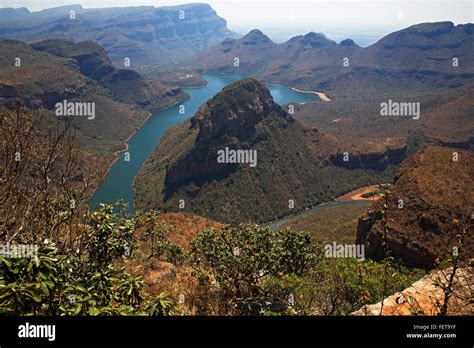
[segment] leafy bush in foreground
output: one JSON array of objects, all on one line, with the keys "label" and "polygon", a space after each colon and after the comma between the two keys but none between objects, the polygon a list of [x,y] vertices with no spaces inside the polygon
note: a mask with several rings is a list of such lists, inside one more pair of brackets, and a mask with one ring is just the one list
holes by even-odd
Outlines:
[{"label": "leafy bush in foreground", "polygon": [[274,303],[270,294],[266,294],[261,285],[261,281],[269,277],[287,274],[302,276],[309,271],[317,257],[309,235],[289,230],[276,231],[269,228],[241,225],[237,228],[228,227],[221,230],[209,230],[198,235],[191,245],[190,262],[200,283],[209,284],[217,283],[219,287],[219,296],[222,300],[222,306],[230,311],[234,308],[239,314],[261,312],[265,306],[285,309],[284,303]]},{"label": "leafy bush in foreground", "polygon": [[0,313],[8,315],[169,315],[173,308],[171,301],[166,294],[162,293],[154,298],[143,291],[143,282],[141,277],[135,277],[116,267],[115,263],[133,243],[134,220],[121,217],[110,205],[102,205],[99,210],[89,215],[87,219],[89,232],[85,242],[76,254],[59,254],[56,245],[46,240],[39,246],[35,257],[12,258],[8,257],[0,258]]},{"label": "leafy bush in foreground", "polygon": [[[281,315],[346,315],[367,304],[377,302],[384,298],[384,265],[370,260],[362,262],[348,258],[324,258],[318,247],[314,245],[308,235],[288,229],[277,231],[262,227],[241,225],[237,228],[227,228],[220,230],[210,230],[198,235],[192,243],[190,261],[197,278],[201,283],[209,285],[206,291],[214,296],[214,308],[204,308],[203,312],[210,311],[222,314]],[[391,293],[401,290],[423,276],[424,271],[416,269],[411,270],[398,264],[392,264],[388,270],[387,290]]]}]

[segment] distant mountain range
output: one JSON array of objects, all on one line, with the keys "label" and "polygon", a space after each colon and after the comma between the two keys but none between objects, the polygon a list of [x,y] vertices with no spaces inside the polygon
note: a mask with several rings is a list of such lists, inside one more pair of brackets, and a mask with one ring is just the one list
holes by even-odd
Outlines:
[{"label": "distant mountain range", "polygon": [[313,32],[295,37],[282,44],[274,43],[258,29],[253,30],[240,39],[227,39],[220,43],[205,50],[189,60],[189,64],[198,70],[210,73],[237,73],[256,76],[265,81],[322,90],[332,93],[364,93],[383,90],[440,88],[460,86],[474,81],[474,24],[456,25],[450,22],[418,24],[388,35],[366,48],[360,47],[350,39],[343,40],[339,44],[319,34]]},{"label": "distant mountain range", "polygon": [[[30,12],[25,8],[0,8],[0,39],[15,39],[30,43],[48,39],[62,39],[76,42],[87,40],[94,40],[103,46],[113,61],[123,65],[124,58],[130,58],[132,66],[147,64],[155,65],[170,64],[188,57],[208,47],[225,39],[236,35],[227,29],[225,20],[217,15],[209,5],[196,3],[187,5],[160,7],[147,6],[89,9],[85,9],[78,5],[71,5],[34,12]],[[72,10],[75,18],[71,19]]]},{"label": "distant mountain range", "polygon": [[[253,30],[241,39],[227,39],[190,59],[189,64],[199,72],[249,75],[258,77],[262,81],[294,86],[313,91],[323,91],[333,98],[331,102],[295,105],[295,118],[324,132],[338,137],[344,145],[335,153],[331,154],[324,149],[319,149],[335,164],[344,151],[366,158],[373,165],[384,162],[387,145],[406,150],[405,155],[412,154],[427,145],[455,146],[473,150],[474,142],[474,103],[471,98],[474,87],[474,24],[456,25],[450,22],[418,24],[388,35],[369,47],[363,49],[349,39],[337,43],[327,38],[323,34],[311,33],[293,38],[282,44],[276,44],[259,30]],[[420,120],[381,117],[380,106],[389,100],[419,103],[421,112]],[[351,161],[349,165],[356,165],[357,161]]]},{"label": "distant mountain range", "polygon": [[[175,62],[181,67],[193,68],[201,72],[216,73],[235,73],[255,76],[264,81],[321,90],[337,95],[406,89],[417,90],[451,88],[473,83],[474,77],[474,24],[455,25],[451,22],[421,23],[387,35],[374,44],[366,48],[360,47],[350,38],[337,43],[329,39],[323,34],[311,32],[305,35],[298,35],[281,44],[274,43],[257,28],[241,38],[226,27],[226,20],[218,16],[208,4],[196,4],[165,7],[144,6],[94,9],[85,9],[78,5],[65,6],[30,13],[26,8],[0,8],[0,39],[15,39],[30,43],[50,39],[62,39],[72,41],[94,40],[103,46],[114,63],[123,66],[125,58],[130,58],[131,68],[140,68],[144,65],[170,69],[176,69]],[[70,18],[70,12],[74,11],[74,19]]]}]

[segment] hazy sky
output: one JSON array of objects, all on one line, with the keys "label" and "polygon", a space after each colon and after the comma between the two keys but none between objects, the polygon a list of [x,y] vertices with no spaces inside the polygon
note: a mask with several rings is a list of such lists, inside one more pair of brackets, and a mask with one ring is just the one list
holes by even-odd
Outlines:
[{"label": "hazy sky", "polygon": [[[208,3],[215,9],[219,15],[227,20],[230,29],[243,34],[254,28],[258,28],[265,32],[273,39],[277,41],[282,41],[296,34],[303,34],[309,31],[323,32],[333,39],[340,40],[347,37],[363,40],[372,41],[388,33],[420,22],[451,21],[457,24],[474,22],[474,12],[473,0],[440,0],[436,1],[420,0],[411,1],[407,0],[392,1],[376,0],[367,1],[353,0],[338,1],[302,0],[210,0],[208,1],[195,1]],[[80,4],[86,8],[147,5],[162,6],[189,3],[194,1],[120,0],[0,0],[0,7],[26,7],[32,11],[70,4]]]}]

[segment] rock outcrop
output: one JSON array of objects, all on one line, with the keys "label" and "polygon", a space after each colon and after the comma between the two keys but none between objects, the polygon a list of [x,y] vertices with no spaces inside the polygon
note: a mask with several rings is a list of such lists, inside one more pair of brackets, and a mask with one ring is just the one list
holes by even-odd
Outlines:
[{"label": "rock outcrop", "polygon": [[[463,234],[463,244],[459,251],[464,258],[474,257],[474,225],[472,221],[472,215],[474,211],[474,155],[470,152],[460,149],[437,147],[429,147],[404,161],[397,172],[393,186],[390,190],[387,213],[388,223],[387,240],[390,254],[410,265],[427,268],[434,268],[437,259],[443,260],[453,252],[453,248],[459,246],[458,235]],[[356,243],[365,245],[366,256],[379,260],[383,258],[385,253],[382,244],[383,229],[382,222],[383,199],[369,208],[368,212],[359,219]]]},{"label": "rock outcrop", "polygon": [[348,153],[337,153],[330,155],[329,160],[335,165],[352,169],[361,168],[380,170],[384,170],[388,165],[398,165],[406,158],[408,149],[406,139],[400,138],[388,138],[381,144],[374,144],[373,150],[369,152]]},{"label": "rock outcrop", "polygon": [[59,57],[67,58],[71,59],[70,66],[78,69],[82,75],[94,80],[112,90],[116,98],[123,102],[136,104],[149,110],[159,109],[166,105],[163,101],[176,96],[184,98],[185,94],[178,88],[167,87],[155,81],[147,79],[134,70],[128,69],[119,69],[114,66],[108,56],[105,49],[96,42],[90,40],[77,43],[61,40],[47,40],[30,45],[36,50],[49,53]]},{"label": "rock outcrop", "polygon": [[284,128],[294,121],[279,105],[275,103],[268,89],[255,79],[249,78],[227,86],[217,95],[203,105],[191,120],[191,131],[197,132],[194,148],[184,156],[167,167],[165,179],[166,195],[168,199],[179,186],[191,182],[200,183],[220,177],[228,176],[238,168],[238,164],[222,164],[217,162],[217,151],[226,147],[230,147],[234,149],[250,149],[258,142],[263,140],[262,134],[258,132],[258,124],[268,117],[278,118]]},{"label": "rock outcrop", "polygon": [[256,125],[264,119],[272,115],[279,116],[287,122],[292,122],[293,120],[279,105],[275,103],[268,89],[257,80],[253,78],[249,78],[232,84],[225,87],[220,93],[203,105],[191,121],[193,127],[197,126],[199,129],[198,141],[211,142],[224,136],[236,137],[240,140],[244,140],[250,138],[256,131]]},{"label": "rock outcrop", "polygon": [[[453,268],[449,268],[442,270],[437,270],[430,273],[414,283],[409,287],[384,299],[382,308],[382,301],[371,305],[367,305],[353,313],[351,315],[366,316],[380,315],[389,316],[414,315],[429,315],[434,316],[439,314],[445,302],[446,292],[442,289],[447,289],[451,275],[453,274]],[[451,315],[471,315],[474,311],[474,303],[470,301],[472,289],[474,285],[474,275],[472,267],[459,268],[454,275],[452,285],[452,293],[448,301],[446,314]]]}]

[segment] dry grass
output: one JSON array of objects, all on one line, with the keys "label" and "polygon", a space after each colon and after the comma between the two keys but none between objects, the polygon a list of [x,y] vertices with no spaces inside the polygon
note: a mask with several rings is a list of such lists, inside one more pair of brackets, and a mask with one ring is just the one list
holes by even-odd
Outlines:
[{"label": "dry grass", "polygon": [[[167,292],[177,306],[177,314],[186,315],[197,315],[201,313],[212,314],[212,310],[218,309],[217,292],[209,287],[198,284],[197,279],[193,276],[191,267],[185,264],[177,265],[159,260],[155,257],[149,258],[151,247],[151,243],[145,236],[146,227],[143,221],[139,221],[135,236],[139,243],[131,258],[121,261],[121,266],[125,267],[132,275],[141,275],[145,282],[145,288],[151,294],[158,294],[162,292]],[[222,224],[199,216],[186,213],[162,213],[155,218],[155,228],[165,223],[168,233],[168,239],[188,251],[190,247],[190,243],[197,234],[212,228],[222,228]]]}]

